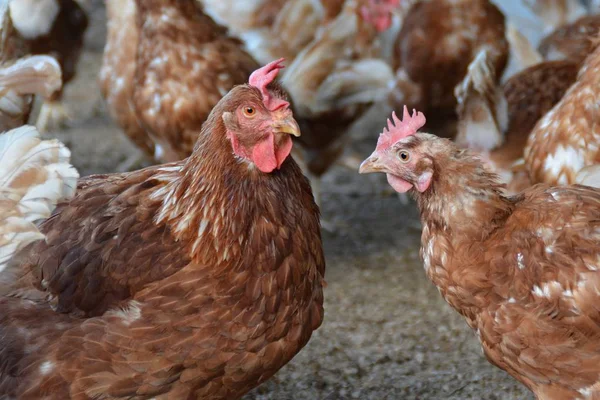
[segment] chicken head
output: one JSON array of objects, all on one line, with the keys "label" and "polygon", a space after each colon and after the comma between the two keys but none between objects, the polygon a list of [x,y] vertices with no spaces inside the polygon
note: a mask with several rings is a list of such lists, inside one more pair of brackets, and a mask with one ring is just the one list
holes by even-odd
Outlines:
[{"label": "chicken head", "polygon": [[388,124],[379,137],[376,149],[361,165],[359,170],[360,174],[379,172],[386,173],[388,182],[398,193],[405,193],[413,187],[420,192],[424,192],[429,188],[433,175],[433,160],[428,153],[422,150],[420,146],[422,142],[414,136],[419,128],[425,124],[425,118],[423,114],[414,110],[412,117],[405,105],[403,119],[399,119],[394,112],[391,119],[388,119]]},{"label": "chicken head", "polygon": [[231,142],[233,151],[236,156],[253,164],[262,172],[269,173],[280,168],[291,152],[292,142],[290,135],[300,136],[300,129],[294,118],[289,102],[285,98],[285,94],[273,83],[279,69],[283,68],[282,64],[283,58],[268,64],[256,71],[249,77],[249,85],[242,86],[235,93],[236,99],[233,103],[232,109],[224,112],[222,116],[225,126],[227,137]]}]

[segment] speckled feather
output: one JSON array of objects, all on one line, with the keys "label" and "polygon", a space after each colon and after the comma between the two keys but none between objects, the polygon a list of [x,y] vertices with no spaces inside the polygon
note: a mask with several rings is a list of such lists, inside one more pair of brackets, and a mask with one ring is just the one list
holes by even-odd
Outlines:
[{"label": "speckled feather", "polygon": [[423,227],[421,252],[426,272],[447,302],[462,315],[477,333],[486,356],[492,363],[505,370],[532,390],[538,398],[559,400],[597,398],[600,394],[600,316],[598,309],[600,276],[600,191],[583,186],[555,187],[536,185],[512,197],[504,197],[496,175],[487,172],[480,161],[448,141],[431,135],[418,133],[411,140],[411,150],[424,155],[423,162],[431,160],[434,173],[431,185],[424,193],[414,192],[420,210]]},{"label": "speckled feather", "polygon": [[259,66],[253,58],[243,50],[242,42],[228,35],[227,29],[217,24],[203,12],[201,5],[195,0],[181,0],[153,1],[137,1],[138,12],[139,44],[137,51],[136,74],[134,83],[133,104],[141,123],[155,143],[164,152],[163,161],[174,161],[187,157],[192,151],[197,138],[197,133],[215,105],[234,85],[247,82],[249,75]]},{"label": "speckled feather", "polygon": [[[239,107],[248,93],[260,97],[259,90],[239,85],[216,106],[205,124],[193,155],[186,160],[125,174],[98,176],[83,179],[75,199],[60,206],[40,230],[48,234],[48,242],[36,245],[22,257],[30,262],[15,271],[23,276],[13,287],[12,296],[0,298],[0,330],[4,344],[0,354],[0,393],[24,399],[90,399],[94,398],[163,399],[201,398],[206,399],[236,399],[274,374],[305,345],[323,318],[323,281],[325,264],[320,235],[319,214],[308,183],[294,161],[289,157],[279,170],[267,175],[233,157],[222,120],[222,113]],[[60,314],[51,308],[53,302],[58,302]]]},{"label": "speckled feather", "polygon": [[577,64],[570,61],[548,61],[530,67],[513,76],[504,84],[503,89],[507,101],[509,122],[504,144],[490,153],[490,157],[500,168],[511,172],[513,179],[508,186],[510,192],[515,193],[524,189],[530,185],[530,180],[525,170],[519,166],[515,168],[515,163],[522,159],[527,140],[536,123],[559,102],[568,89],[576,80],[578,69]]},{"label": "speckled feather", "polygon": [[600,115],[600,104],[597,80],[600,69],[600,48],[597,48],[586,60],[578,74],[577,80],[568,90],[559,103],[554,106],[543,118],[539,120],[529,137],[524,153],[526,166],[533,183],[543,182],[553,184],[574,184],[577,172],[586,166],[598,162],[598,143],[600,139],[600,127],[598,123]]}]

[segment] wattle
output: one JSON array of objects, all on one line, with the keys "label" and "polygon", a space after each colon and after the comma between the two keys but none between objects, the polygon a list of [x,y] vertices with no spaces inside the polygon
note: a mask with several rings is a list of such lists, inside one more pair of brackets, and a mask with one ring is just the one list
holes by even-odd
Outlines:
[{"label": "wattle", "polygon": [[269,173],[276,169],[279,169],[290,153],[293,145],[291,137],[287,136],[281,139],[277,146],[275,144],[275,138],[274,134],[270,134],[264,139],[255,145],[252,151],[252,162],[258,167],[261,172]]},{"label": "wattle", "polygon": [[388,183],[389,183],[396,192],[400,193],[404,193],[411,189],[413,186],[412,184],[408,182],[403,179],[391,174],[386,174]]}]

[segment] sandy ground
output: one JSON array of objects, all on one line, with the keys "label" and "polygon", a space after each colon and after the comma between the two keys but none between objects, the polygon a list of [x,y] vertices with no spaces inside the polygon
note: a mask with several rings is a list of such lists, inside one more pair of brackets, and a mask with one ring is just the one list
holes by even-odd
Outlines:
[{"label": "sandy ground", "polygon": [[[386,185],[382,176],[361,176],[354,172],[339,167],[326,177],[323,186],[324,216],[345,227],[336,235],[325,234],[324,241],[327,258],[327,278],[325,322],[302,352],[272,379],[246,396],[245,400],[328,399],[533,399],[532,395],[505,373],[489,364],[483,356],[478,341],[462,319],[441,298],[435,287],[426,279],[419,256],[420,225],[414,204],[403,206],[395,195],[382,195]],[[137,151],[107,115],[97,85],[97,74],[101,62],[105,31],[105,17],[101,2],[95,1],[86,49],[80,65],[78,79],[67,88],[68,106],[75,119],[68,128],[52,133],[72,149],[73,162],[82,174],[113,172],[118,164]],[[367,138],[356,143],[353,150],[365,156],[373,149],[382,119],[378,119]]]}]

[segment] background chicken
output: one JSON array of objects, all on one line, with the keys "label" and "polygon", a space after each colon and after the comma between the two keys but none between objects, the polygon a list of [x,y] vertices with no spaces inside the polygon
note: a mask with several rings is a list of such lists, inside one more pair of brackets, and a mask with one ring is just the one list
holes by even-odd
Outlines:
[{"label": "background chicken", "polygon": [[531,185],[528,176],[523,167],[523,151],[530,133],[539,119],[559,101],[576,78],[579,64],[568,61],[548,61],[532,66],[513,76],[501,87],[496,85],[495,72],[487,57],[487,51],[483,50],[471,64],[467,75],[462,83],[455,88],[458,102],[457,114],[459,118],[458,131],[456,140],[459,145],[468,147],[480,153],[488,166],[501,177],[503,183],[507,184],[509,193],[515,193]]},{"label": "background chicken", "polygon": [[[0,393],[14,397],[51,397],[59,400],[77,392],[86,397],[109,396],[113,398],[154,397],[236,399],[274,374],[304,346],[323,319],[323,278],[325,267],[319,227],[319,214],[307,180],[289,155],[292,145],[291,135],[300,134],[284,93],[272,82],[281,66],[274,62],[252,73],[248,84],[235,87],[215,106],[201,132],[194,153],[186,160],[124,174],[98,175],[81,179],[76,197],[60,205],[40,229],[48,237],[19,256],[26,263],[12,266],[22,275],[0,300],[0,325],[6,345],[0,355]],[[45,328],[33,321],[43,319]]]},{"label": "background chicken", "polygon": [[389,96],[393,109],[405,104],[425,110],[431,110],[431,124],[440,124],[439,128],[434,128],[435,134],[447,135],[444,131],[447,121],[455,120],[456,99],[454,95],[454,88],[465,76],[469,64],[482,49],[487,49],[489,60],[500,78],[507,62],[509,47],[505,34],[505,18],[498,8],[488,0],[420,0],[415,2],[405,15],[401,29],[394,45],[395,55],[393,67],[396,72],[395,87]]},{"label": "background chicken", "polygon": [[600,219],[600,191],[583,186],[557,187],[538,185],[515,196],[505,197],[496,175],[488,172],[480,160],[447,140],[425,133],[416,132],[425,122],[424,116],[415,112],[411,118],[406,111],[402,122],[396,118],[381,135],[375,151],[361,166],[361,173],[383,172],[394,189],[400,192],[410,191],[415,196],[423,225],[421,251],[426,273],[448,303],[465,318],[469,326],[476,332],[487,359],[496,366],[503,369],[530,389],[538,399],[596,398],[600,393],[596,384],[600,376],[600,329],[594,321],[598,318],[598,292],[600,245],[597,233]]},{"label": "background chicken", "polygon": [[234,0],[200,0],[204,6],[207,13],[218,23],[230,27],[234,35],[243,37],[246,33],[271,27],[282,9],[290,1],[286,0],[249,0],[241,3]]},{"label": "background chicken", "polygon": [[38,229],[36,223],[48,218],[58,203],[69,199],[74,193],[78,176],[77,172],[70,164],[70,151],[56,140],[41,140],[35,128],[31,126],[24,126],[0,134],[0,275],[16,252],[31,243],[45,237]]},{"label": "background chicken", "polygon": [[[164,161],[172,161],[184,158],[191,154],[199,129],[213,107],[234,85],[244,83],[258,64],[243,50],[241,41],[228,35],[227,29],[217,24],[202,11],[202,6],[195,0],[143,1],[132,4],[130,0],[108,2],[110,16],[116,18],[109,27],[109,41],[105,50],[104,66],[101,78],[105,95],[112,113],[131,139],[150,155]],[[120,48],[120,39],[127,39],[132,47],[138,37],[137,53]],[[134,25],[129,23],[135,14],[138,22]],[[124,20],[130,28],[122,30]],[[149,138],[154,144],[154,153],[150,147]]]},{"label": "background chicken", "polygon": [[600,130],[599,97],[597,78],[600,71],[600,49],[596,48],[583,65],[575,82],[569,89],[560,102],[537,123],[529,138],[524,152],[526,168],[533,183],[543,182],[553,184],[571,184],[575,182],[576,175],[582,168],[594,164],[598,161],[598,145],[600,138]]},{"label": "background chicken", "polygon": [[545,59],[551,60],[566,59],[581,64],[585,59],[594,49],[596,45],[596,38],[600,29],[600,15],[593,15],[583,17],[570,24],[564,25],[560,27],[544,38],[539,45],[539,51]]},{"label": "background chicken", "polygon": [[[112,118],[143,153],[151,159],[154,159],[155,146],[154,142],[141,124],[135,112],[132,99],[134,90],[137,54],[140,29],[137,24],[137,9],[135,0],[106,0],[107,22],[107,39],[103,55],[103,61],[99,76],[99,84],[109,112]],[[139,161],[140,157],[132,157],[117,168],[121,170],[128,170]]]},{"label": "background chicken", "polygon": [[26,41],[32,55],[43,54],[53,56],[60,65],[62,72],[63,86],[50,97],[44,104],[40,112],[37,123],[39,129],[46,130],[62,123],[67,119],[68,115],[61,102],[64,86],[74,78],[77,64],[83,44],[84,34],[88,24],[88,19],[82,7],[74,0],[11,0],[10,5],[10,12],[15,28]]},{"label": "background chicken", "polygon": [[547,33],[551,32],[564,25],[571,23],[586,14],[587,10],[580,0],[521,0],[524,4],[530,8],[543,22]]},{"label": "background chicken", "polygon": [[56,93],[62,85],[60,66],[53,58],[46,56],[29,56],[29,48],[26,42],[14,28],[11,20],[7,1],[2,1],[0,7],[0,131],[2,131],[18,127],[27,123],[33,106],[34,95],[39,95],[47,99]]},{"label": "background chicken", "polygon": [[290,94],[297,119],[301,127],[302,135],[298,140],[303,150],[302,158],[310,178],[318,204],[320,204],[320,178],[340,156],[348,139],[347,133],[350,126],[360,118],[369,107],[382,99],[393,76],[390,68],[384,60],[377,58],[378,53],[375,42],[377,37],[378,29],[384,29],[388,26],[376,27],[377,20],[373,19],[377,11],[372,8],[365,12],[360,2],[349,0],[344,3],[344,8],[336,18],[325,25],[319,35],[301,51],[285,71],[281,82]]},{"label": "background chicken", "polygon": [[[260,62],[269,62],[274,59],[284,58],[290,62],[308,45],[316,38],[320,36],[323,29],[327,24],[339,16],[347,0],[299,0],[295,1],[273,0],[261,0],[247,1],[246,8],[230,5],[228,1],[203,0],[208,13],[229,27],[231,31],[242,39],[249,52]],[[372,0],[350,0],[350,3],[355,3],[354,8],[363,9],[368,13],[370,9],[377,9],[377,4]],[[352,19],[347,24],[352,25]],[[396,4],[398,0],[391,1]]]}]

